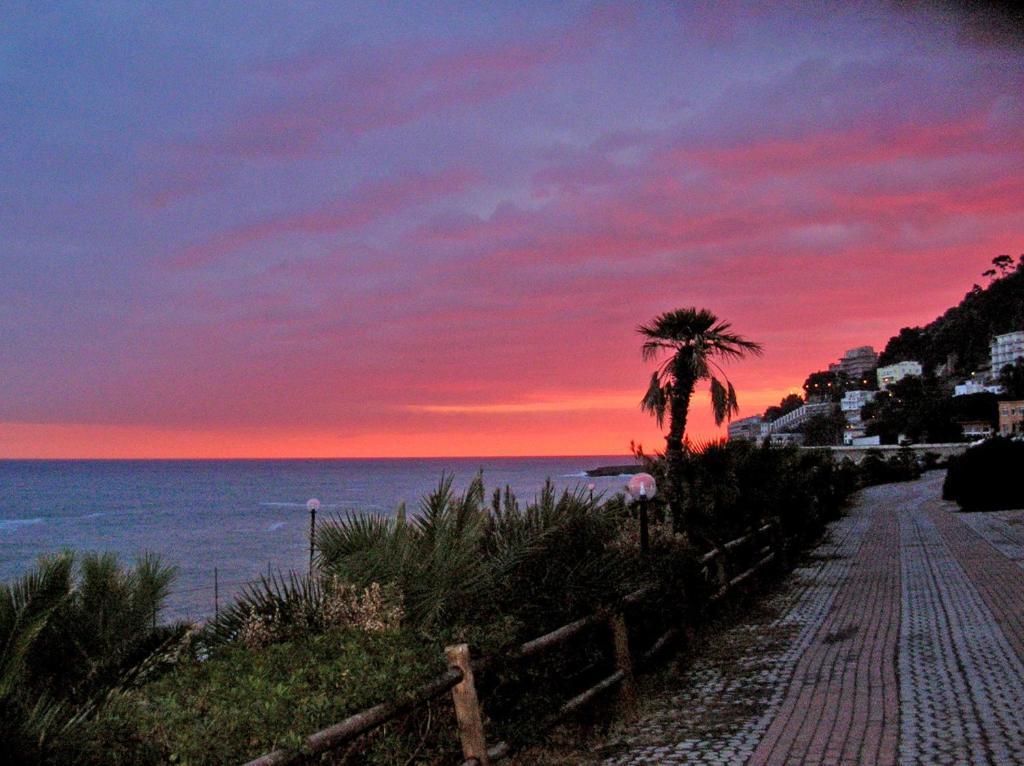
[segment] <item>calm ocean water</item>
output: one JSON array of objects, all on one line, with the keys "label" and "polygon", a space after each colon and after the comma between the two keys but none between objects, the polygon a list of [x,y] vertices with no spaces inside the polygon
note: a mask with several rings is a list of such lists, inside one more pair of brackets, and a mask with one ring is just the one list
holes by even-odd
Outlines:
[{"label": "calm ocean water", "polygon": [[66,549],[114,551],[129,562],[143,550],[154,551],[179,570],[166,618],[212,615],[214,606],[213,575],[216,566],[220,585],[220,602],[223,606],[244,583],[269,570],[304,569],[308,564],[309,515],[304,502],[314,496],[323,502],[317,519],[346,510],[391,514],[403,499],[413,514],[422,495],[436,487],[443,471],[455,474],[454,488],[461,491],[481,469],[488,491],[509,484],[522,500],[531,499],[549,476],[560,489],[595,482],[598,492],[619,490],[625,482],[621,477],[587,479],[583,471],[598,466],[633,462],[626,456],[603,457],[320,460],[43,461],[0,460],[0,580],[9,580],[30,568],[39,554]]}]

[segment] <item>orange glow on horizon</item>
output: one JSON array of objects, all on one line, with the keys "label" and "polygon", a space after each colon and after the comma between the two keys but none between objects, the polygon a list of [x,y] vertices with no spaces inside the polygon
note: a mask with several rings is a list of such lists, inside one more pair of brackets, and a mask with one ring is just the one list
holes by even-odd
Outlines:
[{"label": "orange glow on horizon", "polygon": [[[642,445],[647,453],[662,451],[664,434],[635,406],[639,395],[601,393],[563,401],[563,409],[554,409],[555,402],[446,407],[453,423],[431,431],[398,430],[349,436],[331,432],[276,428],[219,429],[178,429],[92,424],[42,424],[0,423],[0,457],[14,459],[197,459],[509,457],[628,455],[630,440]],[[692,401],[687,434],[696,441],[724,437],[725,427],[714,427],[707,395],[699,392]],[[743,408],[740,418],[761,412],[791,391],[789,387],[739,390]]]}]

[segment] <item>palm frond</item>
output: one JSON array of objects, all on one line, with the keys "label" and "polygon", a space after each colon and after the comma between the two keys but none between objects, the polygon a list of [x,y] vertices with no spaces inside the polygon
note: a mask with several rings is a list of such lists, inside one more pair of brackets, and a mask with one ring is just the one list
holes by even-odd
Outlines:
[{"label": "palm frond", "polygon": [[640,403],[641,410],[653,414],[659,427],[663,425],[668,402],[671,397],[672,388],[671,384],[663,385],[658,373],[654,372],[652,376],[648,389]]}]

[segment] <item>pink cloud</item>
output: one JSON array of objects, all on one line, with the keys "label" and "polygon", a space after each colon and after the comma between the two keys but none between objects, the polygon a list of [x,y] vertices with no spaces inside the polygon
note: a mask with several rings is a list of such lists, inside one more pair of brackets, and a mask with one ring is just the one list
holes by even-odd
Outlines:
[{"label": "pink cloud", "polygon": [[631,22],[632,12],[621,8],[597,7],[576,24],[525,39],[499,40],[467,49],[451,50],[449,45],[427,39],[400,45],[386,51],[321,50],[262,68],[278,87],[276,97],[253,104],[222,131],[186,143],[194,153],[248,157],[292,157],[310,154],[329,134],[355,138],[373,131],[402,126],[428,117],[476,105],[533,85],[544,68],[592,54],[605,35]]},{"label": "pink cloud", "polygon": [[214,262],[225,256],[256,243],[292,234],[334,234],[356,230],[378,220],[415,206],[432,202],[465,191],[478,176],[467,169],[450,169],[433,175],[413,175],[362,184],[343,198],[311,210],[282,215],[234,227],[190,246],[171,261],[176,268],[198,268]]}]

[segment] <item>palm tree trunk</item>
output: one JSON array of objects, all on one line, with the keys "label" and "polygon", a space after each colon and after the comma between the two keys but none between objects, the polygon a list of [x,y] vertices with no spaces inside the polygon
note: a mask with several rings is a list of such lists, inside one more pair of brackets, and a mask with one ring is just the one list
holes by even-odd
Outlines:
[{"label": "palm tree trunk", "polygon": [[685,468],[683,444],[690,400],[696,383],[678,360],[673,393],[670,404],[670,418],[669,431],[666,437],[666,473],[667,485],[666,490],[672,521],[673,533],[686,532],[686,523],[683,496],[683,479]]}]

